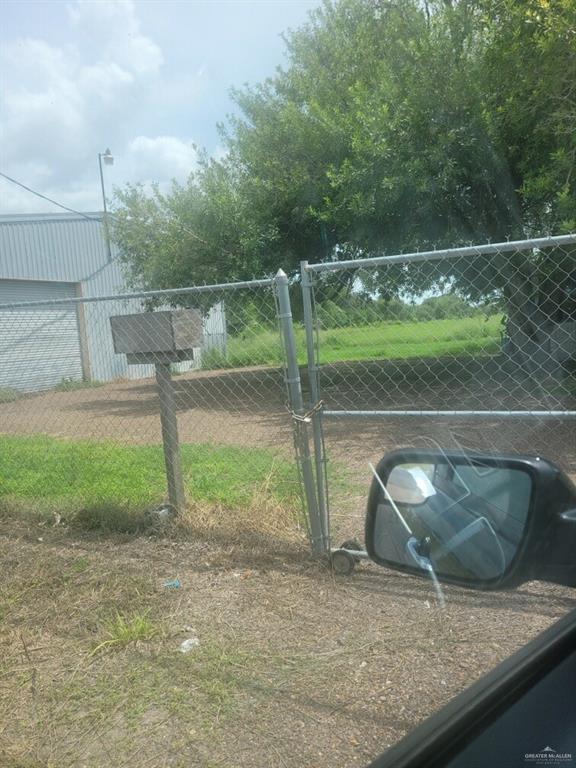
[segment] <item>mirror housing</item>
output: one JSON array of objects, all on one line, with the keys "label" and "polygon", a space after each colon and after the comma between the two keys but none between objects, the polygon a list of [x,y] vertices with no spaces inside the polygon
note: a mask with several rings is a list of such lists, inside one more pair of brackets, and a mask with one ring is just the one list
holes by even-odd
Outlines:
[{"label": "mirror housing", "polygon": [[[417,449],[401,449],[387,454],[378,464],[368,498],[365,531],[366,550],[371,560],[382,566],[420,576],[428,576],[432,567],[439,581],[470,588],[489,590],[512,588],[526,581],[541,580],[576,587],[576,488],[570,479],[552,462],[537,456]],[[509,504],[522,509],[520,517],[499,510],[478,491],[470,491],[461,478],[472,473],[479,477],[495,478],[499,485],[492,495],[501,494],[506,482],[514,478],[515,488],[506,492]],[[495,510],[501,518],[508,516],[514,529],[513,544],[506,540],[506,535],[483,509]],[[448,473],[452,489],[465,490],[457,500],[445,493]],[[451,555],[452,566],[443,566],[447,554]],[[458,532],[459,516],[466,524]],[[415,520],[418,530],[410,530]]]}]

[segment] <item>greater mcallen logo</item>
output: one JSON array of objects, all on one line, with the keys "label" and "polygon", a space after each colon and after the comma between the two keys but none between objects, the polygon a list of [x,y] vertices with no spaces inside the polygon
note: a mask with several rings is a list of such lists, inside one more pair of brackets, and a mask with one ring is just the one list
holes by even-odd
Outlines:
[{"label": "greater mcallen logo", "polygon": [[573,761],[572,760],[572,753],[558,753],[549,746],[547,746],[538,753],[529,753],[525,754],[524,758],[526,762],[537,765],[556,765]]}]

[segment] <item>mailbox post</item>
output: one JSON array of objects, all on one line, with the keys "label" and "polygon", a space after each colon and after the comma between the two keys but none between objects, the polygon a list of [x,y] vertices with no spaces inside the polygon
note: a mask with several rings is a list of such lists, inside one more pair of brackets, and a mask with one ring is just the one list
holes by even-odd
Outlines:
[{"label": "mailbox post", "polygon": [[185,507],[185,496],[182,473],[175,400],[170,363],[155,363],[155,370],[160,402],[160,412],[162,435],[167,479],[169,502],[178,513]]},{"label": "mailbox post", "polygon": [[195,348],[201,347],[203,339],[202,318],[196,310],[180,310],[152,312],[110,317],[115,353],[126,354],[128,364],[154,364],[159,395],[162,436],[167,479],[169,502],[176,511],[180,512],[185,507],[185,494],[182,474],[175,398],[170,363],[193,359]]}]

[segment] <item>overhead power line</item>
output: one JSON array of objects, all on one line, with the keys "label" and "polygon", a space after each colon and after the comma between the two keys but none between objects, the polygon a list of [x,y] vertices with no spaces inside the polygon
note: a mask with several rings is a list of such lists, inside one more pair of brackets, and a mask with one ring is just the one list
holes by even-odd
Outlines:
[{"label": "overhead power line", "polygon": [[[102,221],[102,217],[94,217],[64,205],[17,180],[1,171],[0,176],[12,183],[24,189],[32,194],[53,204],[62,209],[75,214],[89,221]],[[192,237],[210,248],[210,244],[181,221],[181,219],[177,218],[178,223],[183,230]],[[234,256],[231,252],[226,249],[221,247],[221,253],[227,256]],[[117,217],[109,212],[107,214],[108,218],[118,221]]]},{"label": "overhead power line", "polygon": [[71,208],[62,204],[35,190],[19,181],[0,171],[0,176],[12,183],[22,188],[38,197],[43,199],[67,211],[78,215],[85,219],[92,221],[101,221],[100,217],[96,218]]}]

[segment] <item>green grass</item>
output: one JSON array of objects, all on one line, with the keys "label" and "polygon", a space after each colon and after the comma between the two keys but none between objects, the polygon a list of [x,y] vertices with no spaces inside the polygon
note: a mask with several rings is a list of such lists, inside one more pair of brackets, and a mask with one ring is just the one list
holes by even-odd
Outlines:
[{"label": "green grass", "polygon": [[[64,515],[72,514],[81,527],[130,532],[142,522],[134,513],[141,513],[166,498],[166,482],[162,446],[120,446],[113,442],[75,441],[42,436],[22,436],[0,435],[0,498],[5,509],[13,502],[39,511],[48,510]],[[252,505],[255,496],[264,489],[277,504],[293,505],[295,497],[294,469],[290,462],[280,461],[272,450],[200,444],[182,446],[182,464],[187,494],[191,501],[233,509]]]},{"label": "green grass", "polygon": [[498,352],[500,335],[500,316],[493,316],[487,319],[481,317],[441,320],[416,323],[383,323],[375,326],[355,327],[320,332],[320,360],[325,363],[332,363],[342,360],[356,360],[426,358],[470,354],[493,354]]},{"label": "green grass", "polygon": [[206,698],[209,705],[221,708],[228,706],[243,680],[250,675],[250,666],[254,664],[257,659],[257,655],[241,648],[234,643],[220,639],[207,638],[200,643],[199,647],[186,656],[180,663],[181,672],[189,677],[192,686],[196,685]]},{"label": "green grass", "polygon": [[61,379],[60,383],[56,385],[55,390],[64,392],[87,389],[96,388],[103,386],[103,382],[96,380],[91,380],[75,379],[68,377]]},{"label": "green grass", "polygon": [[[96,674],[88,686],[81,678],[71,680],[56,692],[58,699],[71,703],[67,716],[73,724],[76,707],[81,705],[94,719],[105,718],[121,708],[128,728],[137,727],[142,718],[151,707],[160,708],[172,718],[193,722],[200,731],[209,730],[226,715],[232,712],[245,687],[253,681],[254,670],[258,663],[258,655],[240,647],[232,640],[202,636],[199,645],[188,654],[182,654],[175,650],[181,638],[167,638],[157,632],[149,637],[138,636],[121,645],[108,645],[109,650],[127,648],[127,655],[91,653]],[[134,642],[158,639],[156,653],[147,657],[137,653]]]},{"label": "green grass", "polygon": [[104,629],[105,638],[94,647],[91,655],[108,650],[119,650],[133,643],[150,640],[159,633],[159,628],[148,618],[148,612],[138,613],[128,616],[116,611],[114,617],[105,622]]},{"label": "green grass", "polygon": [[9,387],[0,387],[0,404],[13,402],[17,400],[21,397],[21,393],[17,390],[13,388]]},{"label": "green grass", "polygon": [[[481,316],[419,322],[384,322],[375,324],[322,330],[319,334],[320,359],[321,363],[383,359],[398,360],[412,358],[496,354],[500,347],[501,315],[493,315],[487,318]],[[283,361],[280,340],[276,329],[252,331],[229,338],[227,355],[216,349],[203,353],[203,367],[207,369],[259,365],[278,365]],[[299,364],[306,364],[306,348],[303,328],[299,327],[296,331]]]}]

